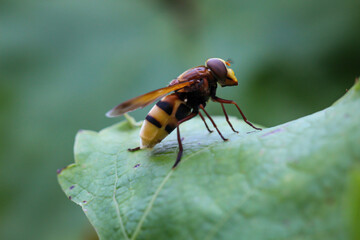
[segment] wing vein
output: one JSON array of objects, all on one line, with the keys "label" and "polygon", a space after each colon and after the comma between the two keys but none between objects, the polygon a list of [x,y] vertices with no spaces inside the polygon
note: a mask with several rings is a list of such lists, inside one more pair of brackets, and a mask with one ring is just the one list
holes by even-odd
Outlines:
[{"label": "wing vein", "polygon": [[139,108],[143,108],[157,100],[173,91],[175,91],[186,87],[189,86],[195,82],[193,81],[189,81],[187,82],[183,82],[163,88],[158,89],[128,100],[118,105],[111,110],[107,113],[106,114],[107,117],[114,117],[119,116],[127,112],[129,112],[135,110]]}]

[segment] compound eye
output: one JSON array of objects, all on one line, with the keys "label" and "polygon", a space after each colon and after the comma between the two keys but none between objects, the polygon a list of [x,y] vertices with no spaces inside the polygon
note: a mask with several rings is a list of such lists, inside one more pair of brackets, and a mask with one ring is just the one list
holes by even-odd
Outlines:
[{"label": "compound eye", "polygon": [[225,80],[227,75],[227,68],[223,61],[219,59],[215,58],[210,58],[212,59],[207,60],[206,65],[216,76],[219,80]]}]

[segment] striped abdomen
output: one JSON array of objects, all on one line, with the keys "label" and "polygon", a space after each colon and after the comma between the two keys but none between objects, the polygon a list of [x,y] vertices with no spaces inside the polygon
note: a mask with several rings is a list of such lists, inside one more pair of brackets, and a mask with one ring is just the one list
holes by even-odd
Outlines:
[{"label": "striped abdomen", "polygon": [[140,134],[140,148],[150,148],[154,147],[157,143],[161,142],[164,138],[176,128],[178,121],[188,116],[191,110],[176,94],[171,94],[161,99],[150,111],[146,117],[141,129]]}]

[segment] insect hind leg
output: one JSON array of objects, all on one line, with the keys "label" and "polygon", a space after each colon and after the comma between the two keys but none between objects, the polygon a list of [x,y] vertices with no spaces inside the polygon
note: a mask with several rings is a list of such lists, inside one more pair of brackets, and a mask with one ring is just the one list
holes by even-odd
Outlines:
[{"label": "insect hind leg", "polygon": [[182,141],[181,139],[179,125],[184,122],[191,119],[197,115],[198,113],[198,111],[193,111],[192,113],[183,119],[178,122],[177,125],[177,138],[179,147],[179,151],[175,162],[172,168],[173,169],[177,168],[176,167],[179,163],[181,159],[183,151]]},{"label": "insect hind leg", "polygon": [[129,148],[128,151],[130,152],[134,152],[140,150],[140,145],[139,147],[133,148]]}]

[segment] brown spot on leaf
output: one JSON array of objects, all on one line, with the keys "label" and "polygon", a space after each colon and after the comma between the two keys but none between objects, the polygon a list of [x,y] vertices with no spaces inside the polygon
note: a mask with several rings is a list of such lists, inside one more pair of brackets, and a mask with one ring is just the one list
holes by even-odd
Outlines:
[{"label": "brown spot on leaf", "polygon": [[63,170],[67,168],[68,167],[62,167],[64,168],[57,169],[57,174],[60,174]]},{"label": "brown spot on leaf", "polygon": [[260,137],[265,137],[276,133],[284,131],[283,130],[283,128],[278,128],[265,134]]}]

